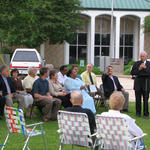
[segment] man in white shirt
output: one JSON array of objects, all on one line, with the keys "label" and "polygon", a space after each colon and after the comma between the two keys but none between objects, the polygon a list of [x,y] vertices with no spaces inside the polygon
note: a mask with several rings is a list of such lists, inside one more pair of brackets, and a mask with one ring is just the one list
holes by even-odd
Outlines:
[{"label": "man in white shirt", "polygon": [[37,69],[34,67],[30,67],[28,71],[28,76],[25,77],[23,81],[23,87],[26,91],[27,93],[31,93],[32,87],[35,80],[39,78],[39,76],[37,76]]},{"label": "man in white shirt", "polygon": [[60,72],[58,72],[58,77],[57,81],[63,86],[64,86],[64,83],[67,77],[68,76],[66,76],[68,71],[67,66],[68,65],[64,65],[60,67]]},{"label": "man in white shirt", "polygon": [[[125,101],[125,99],[122,93],[120,92],[114,92],[110,97],[109,102],[110,106],[110,110],[108,112],[104,112],[100,115],[102,116],[115,117],[120,117],[125,119],[127,123],[129,133],[131,137],[132,138],[136,136],[139,136],[143,134],[142,128],[141,130],[140,127],[137,126],[135,122],[135,119],[134,119],[129,116],[125,114],[120,113],[120,109],[121,111]],[[141,144],[139,141],[139,145]]]}]

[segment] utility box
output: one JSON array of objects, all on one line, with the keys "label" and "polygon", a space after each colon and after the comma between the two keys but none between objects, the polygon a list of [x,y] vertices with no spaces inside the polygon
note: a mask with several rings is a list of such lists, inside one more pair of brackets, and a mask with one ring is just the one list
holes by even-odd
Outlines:
[{"label": "utility box", "polygon": [[110,57],[108,56],[101,56],[99,62],[100,60],[100,70],[104,72],[106,72],[106,67],[110,65]]}]

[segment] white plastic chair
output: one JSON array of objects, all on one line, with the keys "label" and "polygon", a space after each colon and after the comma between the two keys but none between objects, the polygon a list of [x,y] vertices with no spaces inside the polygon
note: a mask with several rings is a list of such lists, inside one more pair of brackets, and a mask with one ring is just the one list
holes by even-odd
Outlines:
[{"label": "white plastic chair", "polygon": [[[25,150],[27,148],[28,150],[30,149],[28,145],[28,140],[29,142],[30,137],[41,135],[43,135],[44,144],[45,146],[45,150],[47,150],[46,140],[45,138],[45,134],[43,130],[43,122],[36,123],[34,124],[26,125],[25,122],[23,111],[20,109],[6,106],[4,110],[6,121],[9,133],[8,131],[8,133],[3,145],[4,145],[1,150],[3,150],[6,145],[7,142],[10,134],[16,133],[24,135],[26,137],[26,141],[25,139],[23,150]],[[41,130],[36,130],[37,125],[38,126],[40,126]],[[33,128],[28,128],[31,127]]]},{"label": "white plastic chair", "polygon": [[[136,137],[131,139],[128,130],[126,120],[122,118],[116,117],[105,117],[100,115],[96,115],[96,119],[97,133],[97,138],[102,138],[102,149],[117,150],[139,150],[144,148],[144,146],[140,147],[142,148],[137,148],[139,139],[143,138],[146,134],[145,133],[140,136]],[[137,144],[135,144],[131,142],[135,142]]]},{"label": "white plastic chair", "polygon": [[92,137],[94,137],[96,134],[91,135],[89,124],[88,117],[85,113],[69,112],[65,111],[59,111],[57,116],[58,118],[58,124],[59,128],[58,132],[60,135],[60,145],[59,150],[62,150],[63,144],[71,144],[72,146],[72,150],[74,145],[87,147],[92,149],[93,150],[94,150],[95,146],[99,145],[96,139],[95,142],[93,142]]}]

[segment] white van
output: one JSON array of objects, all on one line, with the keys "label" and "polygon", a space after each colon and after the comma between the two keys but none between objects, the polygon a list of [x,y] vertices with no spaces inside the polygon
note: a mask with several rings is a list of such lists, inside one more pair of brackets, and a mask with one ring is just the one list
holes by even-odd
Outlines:
[{"label": "white van", "polygon": [[20,48],[15,50],[11,59],[10,65],[10,69],[15,69],[15,68],[19,70],[19,74],[28,74],[28,68],[31,67],[36,67],[38,70],[38,74],[40,69],[41,68],[43,63],[39,53],[38,53],[36,49],[24,49]]}]

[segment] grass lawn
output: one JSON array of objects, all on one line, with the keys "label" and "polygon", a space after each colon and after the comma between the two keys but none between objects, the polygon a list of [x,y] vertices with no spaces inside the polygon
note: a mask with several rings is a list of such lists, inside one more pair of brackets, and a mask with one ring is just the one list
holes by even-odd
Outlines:
[{"label": "grass lawn", "polygon": [[[58,150],[59,148],[59,136],[57,133],[58,126],[56,121],[53,122],[45,123],[44,124],[44,130],[46,134],[46,138],[47,142],[48,150]],[[135,103],[131,102],[133,103],[130,103],[130,112],[127,113],[127,114],[136,119],[136,123],[141,127],[144,132],[148,134],[144,139],[147,146],[147,150],[150,150],[150,119],[148,120],[144,119],[143,117],[139,118],[138,119],[135,115]],[[22,135],[14,134],[12,135],[11,135],[5,148],[5,150],[21,150],[23,146],[24,137]],[[29,145],[32,150],[43,150],[44,148],[42,137],[43,136],[38,136],[36,137],[32,137],[30,140]],[[0,145],[3,144],[5,138],[8,132],[4,118],[3,120],[0,120]],[[39,117],[31,119],[26,119],[26,124],[30,124],[38,122],[42,121],[41,120]],[[71,146],[64,145],[64,150],[70,150],[71,148]],[[75,147],[75,150],[84,150],[88,148]],[[106,110],[104,108],[100,108],[98,111],[98,114]],[[149,107],[150,109],[150,106]],[[37,114],[38,116],[38,113]]]}]

